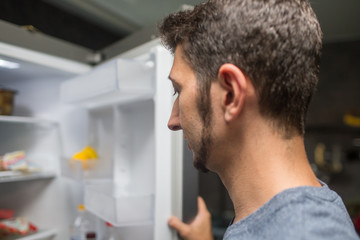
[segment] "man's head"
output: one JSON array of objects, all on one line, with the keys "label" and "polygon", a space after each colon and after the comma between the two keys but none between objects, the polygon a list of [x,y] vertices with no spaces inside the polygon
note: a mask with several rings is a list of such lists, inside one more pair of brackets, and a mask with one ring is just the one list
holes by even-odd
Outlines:
[{"label": "man's head", "polygon": [[199,113],[206,127],[211,122],[210,93],[211,82],[217,81],[219,68],[226,63],[231,63],[238,67],[253,84],[257,95],[260,112],[285,139],[304,134],[304,124],[306,112],[312,95],[317,85],[320,59],[322,33],[316,17],[307,0],[209,0],[191,10],[175,13],[164,19],[159,28],[162,40],[174,53],[180,44],[185,59],[194,71],[197,79],[197,86],[199,91],[197,103]]}]

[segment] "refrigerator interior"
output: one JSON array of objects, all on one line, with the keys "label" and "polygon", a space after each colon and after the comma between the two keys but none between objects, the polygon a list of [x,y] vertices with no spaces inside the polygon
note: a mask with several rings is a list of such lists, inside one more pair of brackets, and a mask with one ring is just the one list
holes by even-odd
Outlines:
[{"label": "refrigerator interior", "polygon": [[2,69],[0,83],[2,87],[17,91],[13,116],[1,116],[0,123],[1,134],[0,155],[19,150],[24,150],[28,161],[35,163],[42,169],[40,173],[29,175],[0,178],[0,184],[1,190],[0,205],[2,209],[15,209],[15,216],[23,216],[33,223],[50,238],[57,235],[57,239],[66,239],[67,235],[62,233],[69,230],[70,222],[74,216],[74,211],[68,211],[77,199],[81,200],[81,188],[76,184],[72,184],[69,180],[60,178],[61,170],[60,166],[62,154],[58,119],[60,118],[59,88],[62,81],[75,75],[54,69],[50,69],[40,65],[13,59],[14,62],[20,62],[20,69],[12,70]]},{"label": "refrigerator interior", "polygon": [[[183,158],[178,149],[182,148],[181,133],[171,133],[165,126],[172,107],[171,84],[166,80],[172,63],[171,55],[159,45],[157,40],[126,53],[121,56],[93,68],[83,74],[75,74],[31,63],[26,63],[27,70],[10,73],[2,71],[1,86],[17,91],[13,116],[0,117],[0,127],[2,134],[0,146],[0,155],[17,150],[25,150],[27,159],[41,167],[41,172],[25,178],[0,178],[2,193],[0,200],[0,208],[15,209],[15,216],[25,216],[40,228],[50,233],[48,239],[70,239],[69,229],[75,218],[77,205],[84,203],[87,210],[93,215],[97,222],[98,239],[101,239],[105,221],[112,222],[123,239],[172,239],[177,236],[167,227],[166,220],[172,214],[181,215],[181,204],[173,199],[181,199],[180,193],[174,193],[173,186],[180,183],[180,175],[172,162]],[[81,162],[71,161],[72,155],[88,145],[95,149],[99,157],[95,164],[88,169],[83,169]],[[41,236],[33,239],[43,239]]]}]

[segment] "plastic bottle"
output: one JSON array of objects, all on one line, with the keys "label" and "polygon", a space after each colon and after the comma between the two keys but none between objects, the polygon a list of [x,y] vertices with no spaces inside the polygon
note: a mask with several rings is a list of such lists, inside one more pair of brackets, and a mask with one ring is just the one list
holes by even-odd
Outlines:
[{"label": "plastic bottle", "polygon": [[103,238],[101,239],[104,240],[120,240],[120,239],[116,230],[111,223],[107,222],[106,223],[106,227]]},{"label": "plastic bottle", "polygon": [[95,226],[94,222],[90,215],[89,215],[85,209],[84,204],[83,206],[82,204],[78,206],[78,212],[74,222],[72,226],[71,233],[71,240],[94,240],[96,239],[96,235]]}]

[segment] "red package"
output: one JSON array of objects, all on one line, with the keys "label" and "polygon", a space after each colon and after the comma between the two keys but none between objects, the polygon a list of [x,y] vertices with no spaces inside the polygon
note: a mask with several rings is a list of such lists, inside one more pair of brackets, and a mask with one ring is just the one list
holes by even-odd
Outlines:
[{"label": "red package", "polygon": [[18,218],[9,219],[0,221],[0,236],[15,235],[23,235],[38,231],[37,230],[37,227],[28,221],[23,217],[16,217]]},{"label": "red package", "polygon": [[14,216],[14,211],[10,209],[0,209],[0,219],[6,219],[13,218]]}]

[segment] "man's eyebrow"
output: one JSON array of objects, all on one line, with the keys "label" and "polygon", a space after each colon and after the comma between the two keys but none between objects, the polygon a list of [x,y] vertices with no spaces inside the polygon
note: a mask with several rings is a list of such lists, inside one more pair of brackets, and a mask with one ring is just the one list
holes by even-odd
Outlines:
[{"label": "man's eyebrow", "polygon": [[175,82],[176,82],[169,74],[168,78],[170,81]]},{"label": "man's eyebrow", "polygon": [[177,81],[169,75],[168,78],[173,84],[179,85]]},{"label": "man's eyebrow", "polygon": [[168,78],[171,82],[174,88],[179,89],[181,88],[180,84],[173,78],[169,75]]}]

